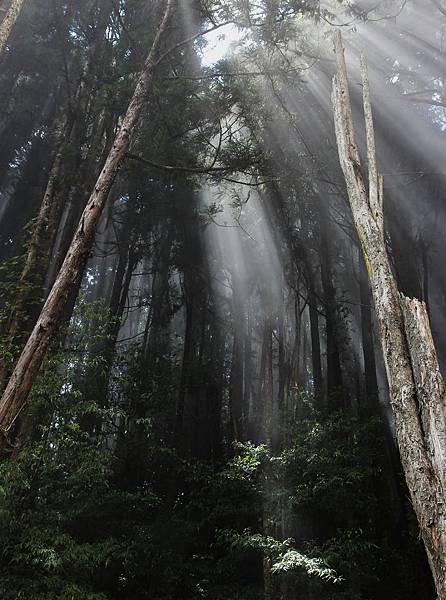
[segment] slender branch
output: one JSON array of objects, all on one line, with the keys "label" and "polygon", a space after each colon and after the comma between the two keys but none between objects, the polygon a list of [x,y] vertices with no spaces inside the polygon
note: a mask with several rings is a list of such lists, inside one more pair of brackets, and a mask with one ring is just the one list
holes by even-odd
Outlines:
[{"label": "slender branch", "polygon": [[[276,181],[278,179],[269,179],[258,181],[251,181],[249,182],[235,179],[222,175],[233,171],[227,167],[215,167],[199,168],[169,165],[165,165],[152,161],[131,153],[126,153],[126,157],[151,167],[172,173],[178,172],[207,175],[206,174],[218,173],[222,174],[221,179],[227,182],[252,187],[256,187]],[[247,174],[254,178],[255,174],[250,174],[243,171],[237,171],[242,174]]]},{"label": "slender branch", "polygon": [[230,19],[229,21],[225,21],[217,25],[211,27],[206,30],[199,32],[179,42],[163,53],[157,60],[156,65],[157,66],[168,56],[173,52],[178,49],[187,44],[194,41],[199,38],[208,34],[225,26],[234,23]]},{"label": "slender branch", "polygon": [[166,165],[155,162],[135,154],[127,152],[125,157],[136,161],[151,167],[169,172],[180,172],[200,174],[207,174],[211,172],[227,172],[229,171],[228,167],[217,167],[213,166],[207,167],[189,167],[177,165]]},{"label": "slender branch", "polygon": [[441,5],[440,0],[431,0],[431,1],[438,9],[442,14],[446,16],[446,8]]},{"label": "slender branch", "polygon": [[367,152],[369,172],[369,200],[370,208],[376,221],[380,229],[384,234],[383,223],[382,191],[383,181],[378,172],[376,152],[376,148],[374,128],[367,63],[364,54],[361,57],[361,72],[363,87],[363,98],[364,114],[366,130]]}]

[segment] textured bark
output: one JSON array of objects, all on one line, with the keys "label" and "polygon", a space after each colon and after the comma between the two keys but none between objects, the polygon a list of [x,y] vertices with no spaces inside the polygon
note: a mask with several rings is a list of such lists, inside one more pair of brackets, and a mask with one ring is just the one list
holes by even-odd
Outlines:
[{"label": "textured bark", "polygon": [[96,228],[115,177],[128,149],[133,131],[142,110],[146,98],[151,88],[161,48],[176,1],[168,0],[163,17],[139,77],[134,93],[112,147],[86,206],[66,257],[33,331],[28,340],[9,381],[0,403],[0,428],[6,437],[18,415],[26,403],[28,395],[35,380],[50,343],[58,327],[73,284],[81,271],[91,249]]},{"label": "textured bark", "polygon": [[368,409],[372,409],[372,412],[376,412],[379,404],[378,393],[378,387],[376,371],[376,363],[373,338],[373,329],[371,307],[370,305],[372,301],[370,289],[365,275],[362,271],[364,270],[361,264],[359,275],[361,327],[362,348],[364,363],[364,372],[365,394]]},{"label": "textured bark", "polygon": [[5,49],[11,32],[16,22],[21,10],[24,0],[12,0],[11,4],[3,20],[0,25],[0,56],[2,55]]},{"label": "textured bark", "polygon": [[401,296],[401,300],[406,334],[419,407],[429,455],[435,470],[444,484],[446,480],[446,457],[445,453],[446,445],[446,393],[445,384],[439,369],[438,361],[432,337],[427,309],[425,303],[415,299],[411,299]]},{"label": "textured bark", "polygon": [[335,38],[337,61],[337,74],[334,79],[332,96],[336,134],[340,160],[346,183],[350,204],[370,279],[389,386],[391,403],[395,420],[395,429],[405,476],[433,575],[439,600],[446,600],[446,520],[445,516],[446,464],[445,388],[438,366],[425,305],[417,300],[408,300],[400,295],[391,268],[384,240],[382,179],[378,173],[369,86],[365,59],[362,60],[362,73],[369,173],[369,185],[367,190],[355,138],[342,39],[339,33]]}]

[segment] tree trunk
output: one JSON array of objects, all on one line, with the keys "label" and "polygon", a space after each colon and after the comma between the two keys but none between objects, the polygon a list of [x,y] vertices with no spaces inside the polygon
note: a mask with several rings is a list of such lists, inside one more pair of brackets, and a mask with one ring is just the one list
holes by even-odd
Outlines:
[{"label": "tree trunk", "polygon": [[364,370],[365,396],[368,408],[373,408],[373,412],[379,412],[374,409],[379,406],[378,387],[376,372],[376,364],[373,337],[373,329],[371,307],[372,300],[368,282],[367,281],[365,271],[362,264],[360,264],[359,273],[360,303],[362,351],[363,352]]},{"label": "tree trunk", "polygon": [[244,364],[243,358],[244,324],[244,312],[243,301],[239,292],[241,284],[236,276],[233,274],[233,299],[232,303],[233,321],[233,342],[232,361],[229,392],[229,401],[232,425],[232,437],[234,441],[242,442],[245,438],[245,429],[243,404],[244,396],[243,398],[244,376],[243,370]]},{"label": "tree trunk", "polygon": [[[278,331],[279,337],[278,341],[279,377],[278,403],[281,416],[281,420],[287,420],[288,396],[290,376],[290,349],[288,319],[288,312],[287,299],[283,290],[280,296],[280,306],[278,316]],[[284,278],[282,278],[284,290],[286,284]]]},{"label": "tree trunk", "polygon": [[139,77],[134,93],[112,147],[86,206],[66,257],[38,320],[18,361],[0,402],[0,428],[6,437],[12,425],[25,404],[48,348],[60,322],[72,285],[76,280],[91,249],[96,228],[115,177],[128,149],[133,131],[152,85],[154,74],[161,48],[175,4],[175,0],[168,0],[163,17]]},{"label": "tree trunk", "polygon": [[335,409],[343,404],[341,394],[346,394],[346,389],[343,385],[339,346],[339,333],[337,304],[334,285],[332,280],[333,274],[330,251],[328,244],[328,238],[330,234],[327,224],[328,216],[325,209],[319,208],[319,218],[323,221],[320,225],[321,228],[322,240],[320,248],[321,262],[321,280],[323,296],[323,300],[326,324],[325,330],[326,336],[326,365],[327,395],[329,399],[329,409]]},{"label": "tree trunk", "polygon": [[176,409],[174,429],[174,443],[176,448],[179,452],[183,451],[185,446],[184,425],[184,417],[190,378],[190,374],[193,358],[193,328],[194,308],[193,301],[186,296],[185,303],[185,329],[182,361],[180,383]]},{"label": "tree trunk", "polygon": [[222,412],[222,406],[224,390],[225,350],[225,346],[224,337],[221,332],[218,320],[215,315],[213,315],[211,327],[211,341],[212,339],[211,351],[212,377],[207,389],[207,399],[209,404],[210,418],[209,426],[211,433],[211,450],[212,462],[215,468],[221,460],[222,456],[222,430],[221,426]]},{"label": "tree trunk", "polygon": [[243,368],[244,383],[243,384],[243,405],[245,413],[245,430],[247,439],[253,440],[257,443],[259,440],[258,411],[255,404],[256,391],[253,360],[253,312],[251,299],[249,297],[246,302],[246,324],[244,341],[243,356],[244,363]]},{"label": "tree trunk", "polygon": [[316,295],[314,291],[313,283],[310,283],[309,294],[309,311],[310,323],[311,345],[312,371],[314,395],[317,403],[320,403],[322,399],[323,384],[322,383],[322,372],[321,351],[320,342],[319,321]]},{"label": "tree trunk", "polygon": [[265,308],[265,313],[262,347],[261,397],[263,410],[263,441],[268,447],[272,447],[274,435],[274,414],[273,379],[273,344],[272,340],[273,330],[273,326],[271,309],[269,306]]},{"label": "tree trunk", "polygon": [[[272,341],[273,329],[272,310],[270,298],[267,298],[265,304],[265,312],[262,348],[261,396],[263,408],[263,442],[272,452],[274,439],[274,401],[273,378],[273,345]],[[265,484],[263,506],[263,534],[267,536],[274,536],[274,509],[272,501],[273,491],[271,485],[272,477],[269,473],[271,467],[267,465],[267,472],[265,478]],[[265,550],[263,561],[264,600],[274,600],[275,596],[275,584],[272,569],[272,558],[269,551]],[[265,298],[269,295],[265,293]]]},{"label": "tree trunk", "polygon": [[[40,274],[41,266],[49,251],[50,242],[47,229],[62,161],[62,153],[59,149],[53,164],[40,209],[34,224],[19,281],[21,287],[18,297],[14,299],[5,329],[5,350],[11,352],[15,344],[23,342],[25,333],[30,331],[30,312],[29,303],[36,300],[33,296],[41,297],[42,289],[37,280],[44,279],[44,273]],[[8,370],[5,361],[0,367],[0,392],[4,389],[7,382]],[[42,257],[41,262],[38,257]]]},{"label": "tree trunk", "polygon": [[415,299],[409,300],[399,294],[387,254],[384,238],[382,178],[378,175],[372,114],[366,63],[362,59],[362,73],[369,173],[369,185],[367,190],[355,138],[342,39],[340,33],[334,38],[337,57],[337,74],[334,79],[332,96],[336,134],[340,160],[346,183],[352,213],[370,278],[389,386],[391,403],[395,420],[395,429],[405,476],[433,575],[439,600],[446,600],[446,517],[445,513],[446,463],[445,385],[440,373],[425,304]]},{"label": "tree trunk", "polygon": [[4,53],[10,34],[16,22],[21,10],[24,0],[12,0],[10,7],[7,12],[3,20],[0,25],[0,56]]}]

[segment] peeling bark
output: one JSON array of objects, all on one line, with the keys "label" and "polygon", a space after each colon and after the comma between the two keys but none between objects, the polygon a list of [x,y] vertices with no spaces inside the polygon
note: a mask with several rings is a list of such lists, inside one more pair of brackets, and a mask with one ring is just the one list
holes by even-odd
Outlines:
[{"label": "peeling bark", "polygon": [[384,235],[382,178],[378,173],[369,85],[365,59],[361,63],[365,121],[366,127],[369,183],[367,187],[355,138],[342,39],[339,32],[334,39],[337,58],[337,73],[334,79],[332,98],[337,142],[341,166],[344,174],[351,208],[371,284],[387,375],[399,449],[406,480],[432,571],[439,600],[446,600],[446,517],[445,512],[446,462],[445,388],[438,364],[425,305],[417,300],[409,300],[399,294],[386,249]]},{"label": "peeling bark", "polygon": [[14,26],[20,13],[24,0],[12,0],[11,4],[3,20],[0,25],[0,56],[4,53],[9,37]]},{"label": "peeling bark", "polygon": [[404,322],[415,384],[417,389],[417,395],[424,434],[426,438],[430,459],[443,482],[446,482],[446,388],[440,370],[432,336],[426,304],[416,299],[410,299],[401,294],[401,302],[404,318]]}]

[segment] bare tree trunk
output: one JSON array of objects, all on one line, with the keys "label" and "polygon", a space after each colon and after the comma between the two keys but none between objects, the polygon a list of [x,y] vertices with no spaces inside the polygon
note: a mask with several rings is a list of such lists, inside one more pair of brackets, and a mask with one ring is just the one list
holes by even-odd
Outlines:
[{"label": "bare tree trunk", "polygon": [[235,275],[233,275],[233,301],[232,305],[233,315],[233,341],[232,364],[229,391],[229,401],[232,425],[232,434],[233,440],[241,442],[245,440],[245,429],[243,405],[243,388],[244,382],[243,363],[244,313],[243,301],[239,294],[240,283]]},{"label": "bare tree trunk", "polygon": [[184,447],[184,416],[189,384],[190,370],[193,353],[193,319],[194,309],[193,304],[187,296],[185,299],[185,327],[181,373],[178,397],[175,414],[174,435],[174,443],[178,451],[182,451]]},{"label": "bare tree trunk", "polygon": [[273,329],[272,310],[268,300],[268,306],[265,307],[265,313],[262,347],[262,365],[263,367],[261,375],[261,393],[263,409],[263,439],[265,444],[270,448],[272,447],[274,435],[274,408],[273,385],[273,342],[272,344]]},{"label": "bare tree trunk", "polygon": [[255,425],[255,418],[253,408],[253,389],[252,340],[252,310],[249,298],[246,303],[246,327],[244,333],[243,362],[243,404],[245,412],[245,428],[247,439],[255,439],[258,429]]},{"label": "bare tree trunk", "polygon": [[332,96],[336,134],[340,160],[346,183],[352,213],[370,278],[389,386],[391,403],[394,415],[396,434],[405,476],[433,575],[439,600],[446,600],[446,517],[445,513],[446,473],[446,448],[445,385],[440,373],[425,304],[415,299],[410,300],[399,294],[387,253],[384,238],[382,177],[378,173],[369,86],[366,63],[362,60],[362,71],[369,174],[369,185],[367,190],[355,138],[342,39],[340,33],[334,38],[337,57],[337,74],[334,79]]},{"label": "bare tree trunk", "polygon": [[[262,348],[261,396],[263,407],[263,442],[272,452],[274,436],[274,401],[273,378],[273,347],[272,340],[273,330],[272,307],[271,300],[266,292],[265,312]],[[267,536],[274,536],[274,525],[272,499],[271,477],[267,475],[265,483],[263,506],[263,534]],[[272,558],[269,551],[265,550],[263,562],[264,600],[274,600],[275,596],[275,584],[272,569]]]},{"label": "bare tree trunk", "polygon": [[309,289],[309,311],[310,323],[311,345],[312,371],[314,395],[318,404],[320,404],[322,400],[323,391],[322,370],[321,353],[318,310],[317,307],[317,301],[313,283],[311,281]]},{"label": "bare tree trunk", "polygon": [[18,361],[0,402],[0,428],[6,438],[12,425],[25,404],[48,348],[49,344],[57,329],[72,286],[76,279],[91,249],[97,224],[100,218],[110,190],[129,145],[133,131],[152,85],[154,74],[161,48],[176,1],[168,0],[154,40],[139,77],[134,93],[112,147],[86,206],[66,257],[37,322]]},{"label": "bare tree trunk", "polygon": [[[347,393],[342,381],[342,374],[340,358],[339,345],[338,317],[337,313],[335,291],[332,279],[333,272],[327,238],[329,235],[325,221],[321,224],[322,232],[322,241],[320,249],[321,257],[321,278],[325,319],[326,349],[326,363],[327,395],[329,399],[329,409],[336,409],[343,404],[341,393]],[[325,211],[320,210],[319,214],[321,219],[325,220],[329,217],[324,214]]]},{"label": "bare tree trunk", "polygon": [[282,420],[287,420],[288,395],[290,376],[290,346],[288,320],[288,311],[285,282],[284,277],[282,277],[283,290],[280,296],[280,307],[278,315],[278,327],[279,337],[278,341],[279,359],[279,379],[278,402]]},{"label": "bare tree trunk", "polygon": [[221,333],[218,321],[215,315],[213,315],[211,330],[211,338],[212,342],[211,351],[212,378],[207,390],[207,397],[209,405],[210,415],[209,427],[211,431],[211,454],[214,467],[218,465],[222,457],[222,438],[221,417],[224,388],[224,352],[225,348],[224,343],[224,339]]},{"label": "bare tree trunk", "polygon": [[0,56],[2,55],[5,49],[11,32],[16,22],[21,10],[24,0],[12,0],[10,7],[7,12],[3,20],[0,25]]}]

